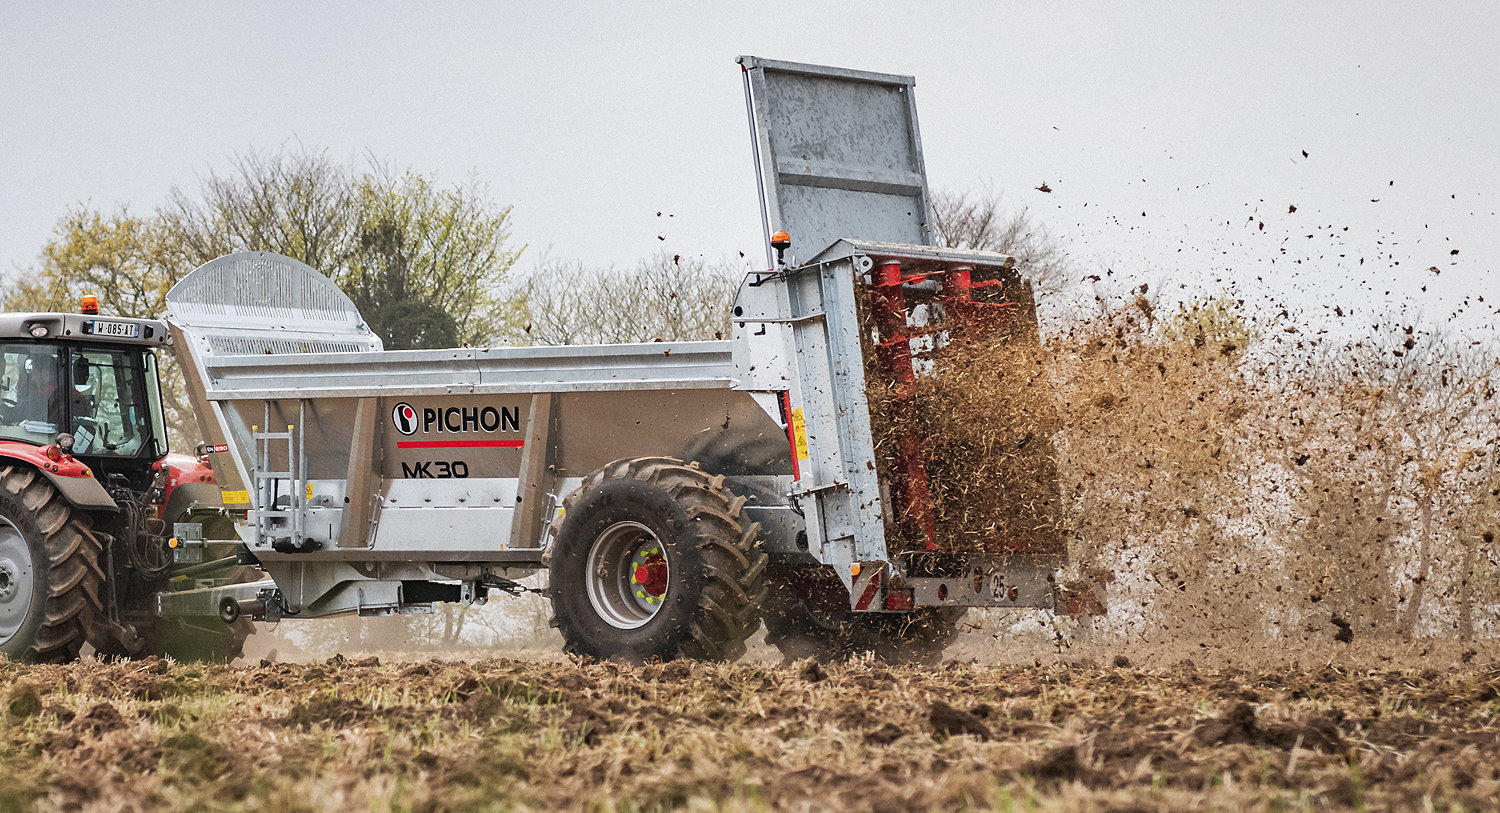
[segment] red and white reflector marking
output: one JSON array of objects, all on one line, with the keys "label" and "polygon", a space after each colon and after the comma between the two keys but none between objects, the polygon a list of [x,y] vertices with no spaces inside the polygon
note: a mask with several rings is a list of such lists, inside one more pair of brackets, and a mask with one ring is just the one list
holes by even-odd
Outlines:
[{"label": "red and white reflector marking", "polygon": [[861,572],[855,575],[854,580],[852,594],[858,597],[854,604],[853,610],[869,610],[880,592],[883,572],[882,568],[873,565],[861,568]]}]

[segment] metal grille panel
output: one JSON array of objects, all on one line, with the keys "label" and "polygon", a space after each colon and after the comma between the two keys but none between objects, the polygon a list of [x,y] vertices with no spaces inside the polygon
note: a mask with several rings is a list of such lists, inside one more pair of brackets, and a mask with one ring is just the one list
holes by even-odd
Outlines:
[{"label": "metal grille panel", "polygon": [[351,352],[383,349],[382,341],[366,325],[354,304],[332,281],[314,269],[294,259],[266,252],[242,252],[211,261],[181,280],[167,295],[168,321],[188,337],[194,350],[217,356],[321,352]]},{"label": "metal grille panel", "polygon": [[368,343],[334,340],[299,339],[295,340],[222,336],[207,336],[206,343],[213,355],[243,355],[290,354],[332,352],[359,352],[369,350]]}]

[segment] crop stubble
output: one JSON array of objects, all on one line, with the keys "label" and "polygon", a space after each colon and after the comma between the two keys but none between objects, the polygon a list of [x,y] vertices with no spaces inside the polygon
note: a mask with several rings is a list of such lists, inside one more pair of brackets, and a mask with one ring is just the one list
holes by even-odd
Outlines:
[{"label": "crop stubble", "polygon": [[1212,805],[1250,809],[1445,806],[1492,808],[1500,799],[1496,714],[1500,711],[1500,650],[1423,654],[1417,651],[1275,663],[1252,670],[1216,662],[1213,654],[1144,667],[1121,656],[1034,658],[1026,665],[893,666],[869,661],[830,665],[711,664],[683,662],[639,667],[569,661],[379,662],[376,658],[236,667],[181,665],[159,661],[35,666],[1,663],[0,809],[82,810],[223,808],[236,809],[661,809],[685,807],[874,810],[987,808],[1171,810]]},{"label": "crop stubble", "polygon": [[[899,435],[913,430],[933,442],[927,458],[939,528],[950,537],[1064,536],[1075,564],[1121,573],[1112,617],[1058,635],[1056,650],[1005,629],[962,636],[952,655],[985,661],[933,666],[685,663],[635,667],[556,660],[390,663],[370,659],[235,667],[184,666],[158,661],[37,666],[0,663],[0,809],[576,809],[913,809],[996,808],[1174,810],[1215,806],[1233,809],[1494,808],[1500,804],[1500,650],[1494,643],[1409,642],[1417,632],[1473,635],[1493,623],[1491,533],[1495,453],[1424,429],[1475,423],[1466,404],[1492,403],[1493,361],[1410,364],[1424,336],[1316,346],[1281,337],[1274,352],[1253,352],[1285,328],[1253,324],[1213,303],[1163,316],[1141,295],[1033,346],[1006,336],[933,354],[934,378],[920,383],[900,415],[888,380],[872,389],[883,476],[892,478]],[[909,528],[891,527],[892,538],[910,546]]]}]

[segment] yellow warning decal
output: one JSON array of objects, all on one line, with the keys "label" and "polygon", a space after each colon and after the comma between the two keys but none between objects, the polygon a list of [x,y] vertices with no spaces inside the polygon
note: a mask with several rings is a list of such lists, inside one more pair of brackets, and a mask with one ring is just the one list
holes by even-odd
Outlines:
[{"label": "yellow warning decal", "polygon": [[305,499],[310,501],[313,497],[313,486],[310,482],[305,485]]},{"label": "yellow warning decal", "polygon": [[800,407],[791,411],[791,419],[794,435],[798,460],[811,458],[807,438],[803,411]]},{"label": "yellow warning decal", "polygon": [[249,504],[248,492],[244,490],[225,490],[221,492],[221,498],[224,504],[229,505]]}]

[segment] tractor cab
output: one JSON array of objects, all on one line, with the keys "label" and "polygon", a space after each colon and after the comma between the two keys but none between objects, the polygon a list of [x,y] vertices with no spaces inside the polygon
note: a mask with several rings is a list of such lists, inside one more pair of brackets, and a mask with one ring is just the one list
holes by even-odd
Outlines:
[{"label": "tractor cab", "polygon": [[105,469],[142,468],[142,461],[156,461],[166,453],[165,417],[160,393],[157,360],[152,348],[170,343],[168,327],[158,320],[99,317],[95,314],[38,313],[34,314],[0,314],[0,444],[19,443],[42,447],[51,446]]},{"label": "tractor cab", "polygon": [[169,326],[158,320],[100,316],[85,297],[83,313],[0,313],[0,656],[46,661],[71,660],[89,642],[100,655],[184,654],[205,634],[220,657],[247,632],[218,622],[208,632],[157,616],[156,597],[161,590],[190,588],[195,582],[173,570],[181,561],[202,562],[177,553],[177,527],[198,529],[196,553],[203,552],[202,523],[222,515],[217,487],[205,458],[167,454],[166,422],[155,348],[171,344]]}]

